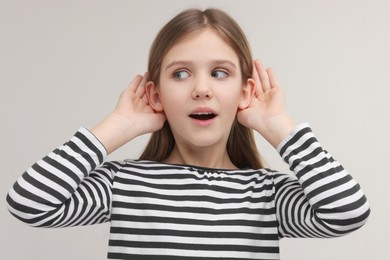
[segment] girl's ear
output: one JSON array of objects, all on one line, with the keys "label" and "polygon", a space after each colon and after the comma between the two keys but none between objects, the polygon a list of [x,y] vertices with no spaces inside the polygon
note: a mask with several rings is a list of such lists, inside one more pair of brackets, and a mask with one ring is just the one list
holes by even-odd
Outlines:
[{"label": "girl's ear", "polygon": [[160,98],[160,94],[158,90],[156,85],[151,81],[150,81],[146,83],[145,88],[146,93],[149,104],[152,109],[157,112],[163,112],[163,109]]},{"label": "girl's ear", "polygon": [[255,81],[251,78],[249,78],[245,84],[243,86],[241,92],[241,100],[240,100],[238,108],[242,110],[242,109],[246,109],[250,104],[255,94]]}]

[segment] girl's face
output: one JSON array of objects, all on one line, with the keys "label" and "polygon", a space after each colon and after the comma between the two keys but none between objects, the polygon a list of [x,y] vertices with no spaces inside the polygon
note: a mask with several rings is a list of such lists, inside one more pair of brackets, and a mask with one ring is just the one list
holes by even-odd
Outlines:
[{"label": "girl's face", "polygon": [[198,147],[208,147],[219,144],[225,147],[232,124],[236,116],[238,108],[243,108],[249,104],[253,91],[253,82],[243,84],[238,56],[233,49],[212,30],[208,28],[192,34],[175,44],[167,53],[162,62],[160,76],[160,86],[154,88],[155,93],[152,100],[156,110],[163,110],[166,116],[173,134],[177,143]]}]

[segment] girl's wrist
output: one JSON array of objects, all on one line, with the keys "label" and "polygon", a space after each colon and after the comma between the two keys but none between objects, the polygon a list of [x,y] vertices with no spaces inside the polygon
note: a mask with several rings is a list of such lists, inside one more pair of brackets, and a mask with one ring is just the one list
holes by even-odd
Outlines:
[{"label": "girl's wrist", "polygon": [[256,129],[274,148],[277,148],[278,146],[288,135],[296,126],[295,122],[293,120],[290,116],[286,114],[287,115],[278,115],[271,118],[266,121],[263,127]]},{"label": "girl's wrist", "polygon": [[107,117],[91,130],[91,131],[97,138],[106,148],[108,155],[140,134],[137,131],[136,124],[130,120],[123,117],[115,113],[111,113]]}]

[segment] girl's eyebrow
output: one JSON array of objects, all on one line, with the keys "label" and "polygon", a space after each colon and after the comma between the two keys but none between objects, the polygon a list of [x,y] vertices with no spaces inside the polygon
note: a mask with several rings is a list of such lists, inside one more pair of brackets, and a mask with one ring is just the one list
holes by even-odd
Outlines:
[{"label": "girl's eyebrow", "polygon": [[167,70],[171,67],[176,66],[182,66],[186,67],[191,65],[193,63],[190,61],[186,61],[182,60],[184,61],[174,61],[170,63],[166,66],[165,70]]},{"label": "girl's eyebrow", "polygon": [[[176,66],[190,66],[194,64],[194,62],[190,61],[183,60],[181,61],[174,61],[170,63],[166,66],[165,70],[167,70],[171,67]],[[232,67],[235,69],[238,67],[232,61],[228,60],[214,60],[210,62],[209,62],[212,66],[221,65],[227,65]]]},{"label": "girl's eyebrow", "polygon": [[212,62],[211,62],[214,66],[217,65],[225,65],[225,66],[227,65],[233,67],[235,69],[237,68],[236,64],[229,60],[216,60]]}]

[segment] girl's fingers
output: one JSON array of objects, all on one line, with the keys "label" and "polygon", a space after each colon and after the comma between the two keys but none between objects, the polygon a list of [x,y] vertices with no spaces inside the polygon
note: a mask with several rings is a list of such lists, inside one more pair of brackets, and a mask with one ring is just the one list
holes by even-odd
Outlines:
[{"label": "girl's fingers", "polygon": [[256,88],[255,92],[255,96],[258,97],[261,95],[262,95],[263,91],[261,84],[260,78],[258,73],[257,70],[256,66],[256,62],[255,60],[253,64],[252,79],[254,80],[255,84],[255,88]]},{"label": "girl's fingers", "polygon": [[270,88],[271,88],[269,79],[268,74],[264,68],[260,60],[256,60],[255,62],[255,66],[260,79],[262,90],[264,92],[266,92],[270,90]]},{"label": "girl's fingers", "polygon": [[271,68],[268,68],[267,71],[268,75],[271,88],[276,88],[280,87],[280,84],[274,72]]},{"label": "girl's fingers", "polygon": [[148,80],[148,74],[146,71],[145,74],[143,76],[141,81],[138,85],[137,89],[135,91],[136,96],[140,98],[142,98],[145,93],[145,86]]},{"label": "girl's fingers", "polygon": [[137,75],[130,83],[128,86],[128,90],[130,90],[130,91],[135,93],[135,92],[139,85],[142,79],[142,76],[141,75]]},{"label": "girl's fingers", "polygon": [[137,75],[136,77],[132,79],[132,80],[126,88],[122,91],[120,95],[119,100],[118,107],[121,103],[125,102],[134,95],[142,79],[142,77],[141,75]]}]

